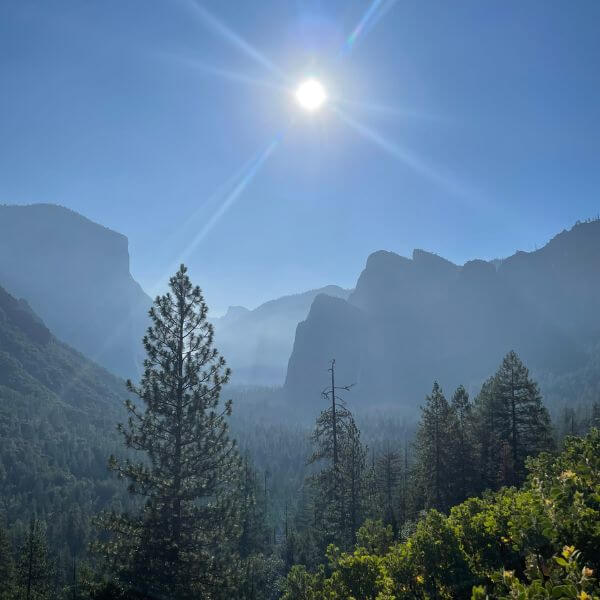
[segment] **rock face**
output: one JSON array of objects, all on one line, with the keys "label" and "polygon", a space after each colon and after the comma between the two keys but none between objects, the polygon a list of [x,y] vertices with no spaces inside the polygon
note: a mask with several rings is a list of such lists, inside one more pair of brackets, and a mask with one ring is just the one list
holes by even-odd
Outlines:
[{"label": "rock face", "polygon": [[504,355],[511,349],[517,351],[536,374],[548,373],[559,376],[586,365],[591,349],[600,339],[600,221],[580,224],[556,236],[543,248],[534,252],[519,252],[497,264],[476,259],[460,267],[432,253],[415,250],[411,259],[381,250],[370,256],[353,292],[346,301],[325,302],[322,298],[316,298],[306,321],[299,325],[287,373],[285,393],[293,403],[313,406],[319,402],[320,392],[327,384],[327,362],[335,357],[340,374],[339,383],[357,383],[350,396],[359,405],[392,405],[413,414],[436,378],[449,393],[457,384],[474,385],[493,373]]},{"label": "rock face", "polygon": [[280,385],[284,382],[287,365],[294,341],[294,336],[298,323],[306,318],[312,302],[318,295],[323,293],[336,298],[347,298],[351,291],[332,285],[326,287],[284,297],[267,302],[252,310],[239,306],[231,307],[224,316],[214,320],[216,345],[233,370],[232,381],[236,384],[271,385]]},{"label": "rock face", "polygon": [[148,323],[147,314],[151,301],[131,275],[129,269],[128,241],[126,237],[99,225],[70,210],[54,205],[39,204],[27,206],[0,206],[0,283],[13,295],[25,298],[33,309],[59,338],[114,373],[126,377],[137,378],[143,352],[141,340]]}]

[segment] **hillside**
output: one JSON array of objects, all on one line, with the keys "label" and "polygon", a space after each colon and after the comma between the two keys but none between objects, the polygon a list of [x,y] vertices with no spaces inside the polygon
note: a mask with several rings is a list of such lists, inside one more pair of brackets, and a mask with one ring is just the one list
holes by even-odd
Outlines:
[{"label": "hillside", "polygon": [[33,514],[48,519],[50,540],[62,539],[80,550],[85,547],[88,527],[87,517],[107,505],[117,493],[118,483],[107,472],[107,458],[111,452],[119,451],[120,444],[116,434],[116,423],[122,416],[122,404],[125,397],[124,383],[57,339],[24,301],[16,299],[0,287],[0,500],[4,519],[20,531]]},{"label": "hillside", "polygon": [[151,301],[131,275],[129,269],[128,241],[126,237],[99,225],[68,209],[53,205],[38,204],[27,206],[0,206],[0,282],[13,295],[25,298],[56,336],[114,373],[124,377],[138,377],[142,349],[141,339],[147,326],[147,312]]},{"label": "hillside", "polygon": [[335,356],[343,383],[356,383],[351,398],[362,406],[391,405],[412,415],[435,378],[448,390],[460,384],[475,386],[488,374],[508,350],[515,349],[540,380],[549,384],[543,391],[552,394],[552,382],[568,381],[569,374],[585,369],[594,358],[600,334],[600,221],[579,224],[555,236],[545,247],[533,252],[519,252],[496,265],[477,259],[460,266],[428,252],[415,250],[411,259],[383,251],[371,254],[349,300],[315,300],[306,321],[298,326],[286,380],[286,395],[293,402],[303,406],[318,402],[320,390],[327,384],[327,363]]}]

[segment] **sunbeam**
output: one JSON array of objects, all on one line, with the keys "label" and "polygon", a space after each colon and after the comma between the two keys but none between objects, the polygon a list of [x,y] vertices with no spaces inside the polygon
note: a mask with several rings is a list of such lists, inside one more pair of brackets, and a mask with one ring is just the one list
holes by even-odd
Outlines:
[{"label": "sunbeam", "polygon": [[372,29],[389,10],[396,4],[397,0],[373,0],[373,1],[359,22],[355,27],[346,40],[342,49],[342,54],[346,54],[350,52],[355,45],[358,39]]},{"label": "sunbeam", "polygon": [[226,41],[241,51],[247,56],[267,69],[284,81],[288,80],[287,76],[269,59],[211,13],[201,4],[196,0],[189,0],[190,5],[192,6],[205,24],[214,32],[219,35]]},{"label": "sunbeam", "polygon": [[372,142],[391,156],[402,162],[417,173],[424,176],[435,183],[447,192],[471,205],[480,205],[485,202],[482,197],[447,175],[441,174],[438,169],[434,168],[409,150],[394,142],[387,139],[376,131],[359,122],[337,106],[332,106],[332,110],[350,127],[366,139]]},{"label": "sunbeam", "polygon": [[392,106],[376,103],[361,102],[353,101],[342,98],[334,98],[337,104],[358,110],[362,112],[368,112],[403,118],[419,119],[437,121],[447,121],[448,119],[442,116],[413,109]]},{"label": "sunbeam", "polygon": [[196,69],[204,73],[218,77],[229,81],[243,83],[254,86],[269,88],[285,93],[290,93],[290,90],[284,86],[267,80],[255,78],[245,74],[205,64],[190,58],[171,56],[175,60],[177,60],[192,69]]},{"label": "sunbeam", "polygon": [[238,199],[254,178],[279,144],[282,138],[280,134],[265,147],[256,157],[251,160],[229,180],[229,182],[220,188],[222,194],[216,194],[208,201],[211,202],[217,195],[221,196],[220,204],[217,209],[179,255],[169,268],[167,273],[170,273],[186,260],[198,245],[214,227],[220,219],[227,211]]}]

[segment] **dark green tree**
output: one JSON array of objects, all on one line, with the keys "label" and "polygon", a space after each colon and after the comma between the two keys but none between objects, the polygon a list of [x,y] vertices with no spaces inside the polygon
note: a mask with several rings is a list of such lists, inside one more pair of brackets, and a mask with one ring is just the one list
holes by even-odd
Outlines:
[{"label": "dark green tree", "polygon": [[476,476],[475,471],[475,452],[472,406],[467,392],[462,385],[456,389],[451,401],[451,418],[449,422],[452,448],[452,464],[454,479],[452,499],[452,505],[461,502],[474,493]]},{"label": "dark green tree", "polygon": [[360,432],[353,418],[350,418],[341,438],[341,465],[343,492],[347,498],[345,503],[348,511],[348,535],[352,546],[356,543],[356,533],[364,518],[366,489],[366,450],[361,441]]},{"label": "dark green tree", "polygon": [[45,524],[37,519],[31,518],[27,535],[18,555],[16,567],[16,571],[18,590],[18,597],[24,600],[44,600],[52,598],[52,594],[55,570],[48,552]]},{"label": "dark green tree", "polygon": [[542,402],[537,383],[530,379],[528,370],[513,350],[507,354],[495,376],[493,390],[494,399],[493,408],[496,412],[495,421],[503,446],[500,468],[500,484],[516,485],[522,482],[526,476],[525,459],[529,456],[534,456],[542,451],[549,450],[553,445],[550,417]]},{"label": "dark green tree", "polygon": [[391,526],[394,536],[397,536],[398,530],[405,517],[402,513],[402,503],[403,465],[402,458],[399,452],[392,448],[389,445],[377,458],[375,462],[374,477],[377,494],[376,501],[379,515],[384,524]]},{"label": "dark green tree", "polygon": [[474,402],[473,415],[473,433],[475,448],[475,467],[477,479],[474,489],[475,493],[488,489],[497,489],[499,485],[499,458],[502,445],[499,428],[497,424],[497,410],[495,405],[496,399],[494,392],[495,380],[492,376],[483,385]]},{"label": "dark green tree", "polygon": [[240,530],[239,541],[239,553],[242,558],[246,558],[255,552],[266,552],[269,547],[270,535],[267,524],[264,497],[264,489],[261,491],[259,480],[248,455],[245,455],[243,461],[238,485]]},{"label": "dark green tree", "polygon": [[12,600],[15,596],[15,569],[13,553],[11,544],[7,534],[3,527],[0,526],[0,600]]},{"label": "dark green tree", "polygon": [[427,396],[425,405],[422,409],[422,415],[415,441],[416,457],[416,472],[419,484],[423,494],[424,508],[433,508],[444,511],[450,507],[452,499],[452,480],[453,464],[451,431],[452,411],[437,381],[433,385],[432,394]]},{"label": "dark green tree", "polygon": [[335,361],[332,361],[331,372],[332,377],[331,388],[323,392],[323,397],[330,402],[330,406],[319,415],[311,438],[314,450],[308,462],[312,465],[317,465],[321,468],[309,478],[314,514],[313,527],[323,549],[331,542],[343,548],[348,548],[353,544],[361,516],[365,490],[364,484],[366,453],[360,439],[360,433],[352,415],[337,391],[343,389],[347,390],[350,386],[336,387],[334,373]]},{"label": "dark green tree", "polygon": [[219,598],[227,595],[227,573],[235,567],[234,552],[238,531],[235,486],[239,473],[239,458],[233,441],[229,438],[227,418],[231,413],[231,402],[220,402],[220,391],[231,375],[224,360],[213,346],[213,327],[207,320],[207,307],[199,288],[191,283],[183,264],[169,282],[170,292],[156,298],[150,313],[152,324],[143,340],[147,355],[144,374],[139,387],[128,381],[128,389],[143,402],[144,411],[127,400],[128,424],[119,426],[128,448],[143,454],[141,462],[111,458],[110,465],[120,476],[129,480],[129,492],[145,499],[144,507],[137,516],[126,513],[108,515],[102,522],[112,537],[100,548],[126,585],[153,598]]}]

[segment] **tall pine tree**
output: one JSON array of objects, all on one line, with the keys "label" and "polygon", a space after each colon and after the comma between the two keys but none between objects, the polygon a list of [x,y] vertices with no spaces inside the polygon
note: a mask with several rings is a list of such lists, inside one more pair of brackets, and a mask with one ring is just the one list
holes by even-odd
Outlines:
[{"label": "tall pine tree", "polygon": [[16,567],[16,574],[19,593],[18,597],[27,600],[50,600],[53,596],[52,592],[55,573],[55,569],[48,552],[45,524],[37,519],[32,517],[30,521],[28,533],[24,542],[19,551]]},{"label": "tall pine tree", "polygon": [[207,308],[199,287],[193,286],[183,265],[169,281],[170,292],[156,299],[150,313],[152,324],[143,340],[147,355],[144,374],[139,387],[128,381],[128,389],[143,402],[144,411],[127,400],[128,423],[119,427],[128,448],[142,453],[141,461],[111,459],[111,468],[129,481],[129,491],[146,499],[143,509],[138,515],[113,514],[104,518],[104,525],[112,536],[102,549],[124,584],[152,598],[220,598],[227,595],[227,571],[235,566],[232,560],[237,534],[235,489],[240,463],[234,442],[229,438],[227,418],[231,413],[231,402],[220,403],[220,393],[230,374],[224,360],[213,346],[213,327],[207,320]]},{"label": "tall pine tree", "polygon": [[494,399],[494,408],[496,412],[496,422],[505,450],[501,467],[501,484],[519,485],[525,479],[525,458],[551,448],[553,443],[549,414],[545,408],[536,382],[530,379],[528,370],[514,351],[510,351],[505,357],[495,377],[493,389]]},{"label": "tall pine tree", "polygon": [[419,483],[422,491],[425,508],[433,508],[444,511],[452,505],[452,458],[451,427],[452,411],[437,381],[433,385],[431,395],[427,396],[416,438],[416,470]]},{"label": "tall pine tree", "polygon": [[473,437],[473,424],[472,405],[466,389],[461,385],[456,389],[451,401],[451,417],[450,422],[452,450],[453,459],[452,464],[454,478],[452,498],[452,503],[457,505],[475,492],[475,468],[474,461],[475,451]]},{"label": "tall pine tree", "polygon": [[331,388],[323,393],[324,398],[330,402],[330,406],[319,415],[312,437],[314,451],[309,460],[309,464],[319,465],[320,469],[310,477],[314,515],[313,527],[323,549],[331,542],[345,549],[350,548],[355,540],[355,534],[362,516],[365,490],[365,473],[366,451],[360,439],[360,434],[352,414],[337,393],[339,389],[349,389],[348,385],[336,387],[334,376],[335,361],[332,361],[331,371],[332,379]]},{"label": "tall pine tree", "polygon": [[377,494],[376,498],[378,515],[385,525],[391,525],[395,537],[397,535],[399,527],[405,518],[401,495],[404,491],[402,487],[403,469],[402,457],[399,452],[392,448],[388,447],[375,460],[374,477]]},{"label": "tall pine tree", "polygon": [[10,600],[14,598],[15,586],[15,568],[12,548],[10,541],[6,532],[2,526],[0,526],[0,600]]},{"label": "tall pine tree", "polygon": [[552,431],[549,414],[543,404],[537,384],[530,379],[528,370],[523,364],[515,352],[511,351],[505,357],[497,373],[484,384],[476,400],[474,415],[481,488],[495,489],[503,485],[519,485],[525,477],[525,459],[553,447]]}]

